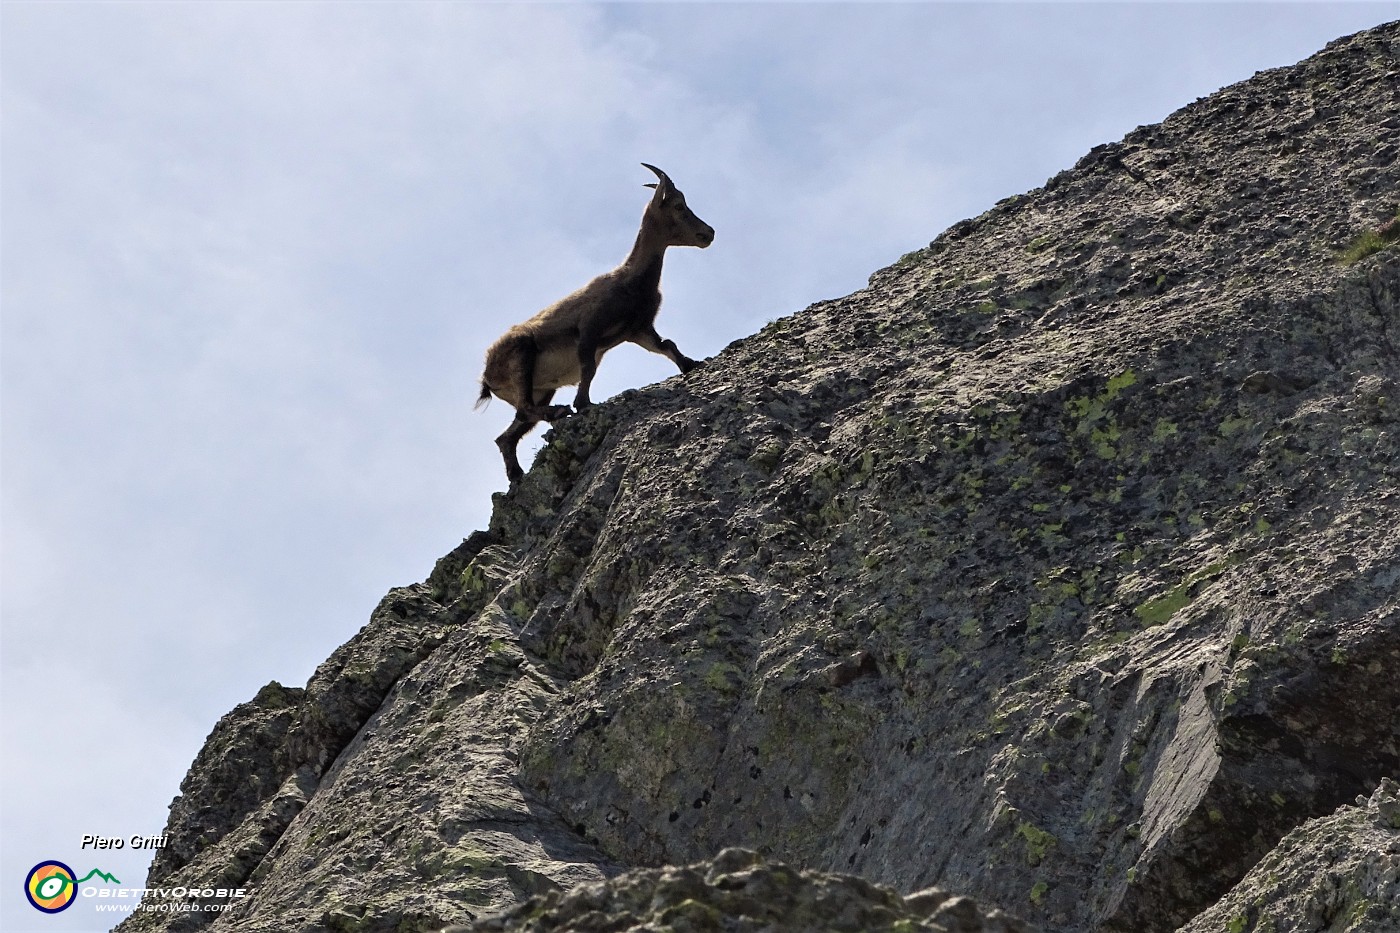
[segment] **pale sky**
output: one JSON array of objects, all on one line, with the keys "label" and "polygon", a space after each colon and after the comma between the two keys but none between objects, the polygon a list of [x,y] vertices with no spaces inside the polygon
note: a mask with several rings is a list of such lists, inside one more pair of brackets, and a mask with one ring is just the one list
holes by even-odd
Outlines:
[{"label": "pale sky", "polygon": [[[869,274],[1000,199],[1038,186],[1091,149],[1264,68],[1291,65],[1336,38],[1394,17],[1393,4],[895,4],[3,3],[0,7],[0,656],[3,769],[0,787],[0,927],[8,931],[108,930],[113,920],[84,902],[54,917],[35,912],[18,893],[29,868],[49,858],[143,882],[147,853],[82,851],[81,836],[158,834],[186,769],[218,718],[273,679],[296,686],[361,627],[388,588],[424,580],[435,560],[488,520],[492,493],[506,486],[494,438],[511,419],[504,402],[473,412],[484,349],[501,331],[618,263],[631,245],[652,177],[638,162],[661,165],[718,235],[713,247],[669,254],[658,329],[697,359],[815,301],[858,290]],[[626,346],[604,359],[593,399],[670,377],[671,363]],[[520,451],[527,469],[542,430]]]}]

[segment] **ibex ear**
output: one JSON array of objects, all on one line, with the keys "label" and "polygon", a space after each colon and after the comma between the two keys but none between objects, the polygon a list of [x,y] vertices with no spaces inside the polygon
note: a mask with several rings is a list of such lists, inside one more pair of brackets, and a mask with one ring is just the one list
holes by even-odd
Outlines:
[{"label": "ibex ear", "polygon": [[654,189],[658,188],[658,183],[644,183],[644,187]]}]

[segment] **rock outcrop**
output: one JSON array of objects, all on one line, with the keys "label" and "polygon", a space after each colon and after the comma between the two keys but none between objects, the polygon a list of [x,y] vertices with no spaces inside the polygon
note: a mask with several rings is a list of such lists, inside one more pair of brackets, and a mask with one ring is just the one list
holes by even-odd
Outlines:
[{"label": "rock outcrop", "polygon": [[1272,933],[1378,933],[1400,930],[1400,797],[1396,783],[1386,778],[1369,799],[1359,796],[1355,806],[1344,806],[1334,814],[1309,821],[1288,834],[1228,895],[1192,921],[1181,933],[1257,930]]},{"label": "rock outcrop", "polygon": [[820,930],[835,933],[1026,933],[1026,924],[997,910],[985,911],[970,899],[929,888],[906,897],[853,876],[797,871],[782,864],[769,864],[750,850],[726,849],[712,860],[688,867],[632,870],[612,880],[582,885],[567,892],[550,892],[471,927],[450,927],[443,933],[564,933],[569,930],[599,933],[652,930],[741,933],[809,933]]},{"label": "rock outcrop", "polygon": [[[1259,74],[1093,152],[1038,190],[1004,201],[873,276],[867,289],[775,322],[687,376],[624,395],[556,425],[526,479],[497,501],[491,524],[442,560],[425,583],[395,591],[303,691],[269,687],[218,725],[172,807],[170,842],[147,886],[224,881],[250,890],[226,914],[137,914],[122,929],[415,931],[469,921],[578,884],[610,904],[734,846],[757,851],[783,876],[864,892],[905,929],[939,929],[896,895],[938,887],[1009,912],[1046,931],[1265,930],[1260,893],[1289,885],[1305,901],[1318,858],[1345,865],[1361,893],[1334,901],[1361,918],[1393,918],[1365,892],[1394,892],[1395,861],[1371,837],[1384,800],[1354,807],[1400,769],[1400,256],[1389,228],[1400,200],[1400,23],[1337,41],[1300,65]],[[685,876],[694,915],[742,929],[703,866]],[[537,917],[489,929],[555,929]]]}]

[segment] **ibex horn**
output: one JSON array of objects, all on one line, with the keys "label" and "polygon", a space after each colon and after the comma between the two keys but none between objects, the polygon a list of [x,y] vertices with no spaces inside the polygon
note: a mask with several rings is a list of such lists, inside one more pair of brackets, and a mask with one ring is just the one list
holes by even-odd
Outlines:
[{"label": "ibex horn", "polygon": [[[675,187],[669,178],[663,171],[656,167],[647,163],[641,163],[641,165],[656,174],[663,186],[669,190]],[[658,188],[657,184],[647,184],[646,187]]]}]

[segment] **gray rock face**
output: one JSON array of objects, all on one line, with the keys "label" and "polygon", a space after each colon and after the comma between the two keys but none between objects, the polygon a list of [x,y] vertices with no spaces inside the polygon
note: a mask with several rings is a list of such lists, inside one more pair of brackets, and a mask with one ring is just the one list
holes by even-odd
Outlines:
[{"label": "gray rock face", "polygon": [[1386,778],[1369,799],[1358,798],[1355,806],[1344,806],[1332,815],[1312,820],[1295,829],[1226,896],[1187,925],[1181,933],[1214,933],[1218,931],[1286,933],[1381,933],[1400,930],[1400,786]]},{"label": "gray rock face", "polygon": [[[1400,260],[1387,231],[1400,200],[1400,23],[1341,40],[1296,67],[1262,73],[1093,152],[1038,190],[1007,200],[872,276],[869,288],[774,323],[690,373],[558,422],[525,481],[497,500],[491,525],[442,560],[426,583],[394,592],[302,692],[271,687],[219,724],[172,807],[170,847],[147,884],[243,883],[251,893],[212,923],[213,931],[425,930],[473,920],[556,889],[626,892],[597,884],[627,868],[696,864],[738,845],[802,871],[850,874],[904,893],[937,886],[1017,914],[1046,931],[1205,929],[1260,887],[1245,877],[1262,858],[1310,858],[1295,832],[1356,816],[1337,809],[1400,771],[1400,308]],[[217,915],[139,914],[123,930],[193,928]],[[1364,860],[1367,836],[1339,832],[1337,858],[1393,870]]]},{"label": "gray rock face", "polygon": [[566,893],[549,892],[505,913],[468,927],[451,927],[443,933],[471,933],[583,931],[598,933],[650,930],[741,933],[1027,933],[1026,924],[995,909],[986,912],[970,899],[931,889],[904,896],[852,876],[796,871],[782,864],[766,864],[754,851],[727,848],[712,860],[688,867],[632,870],[611,881],[582,885]]}]

